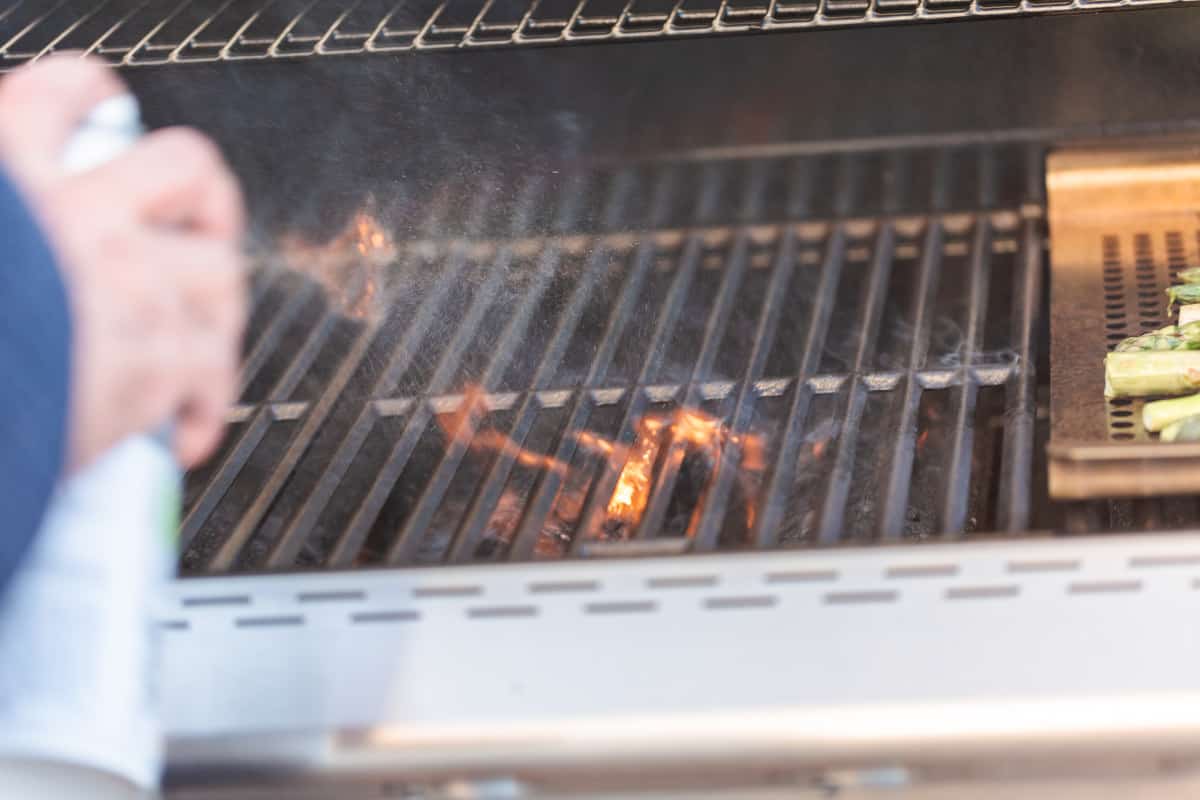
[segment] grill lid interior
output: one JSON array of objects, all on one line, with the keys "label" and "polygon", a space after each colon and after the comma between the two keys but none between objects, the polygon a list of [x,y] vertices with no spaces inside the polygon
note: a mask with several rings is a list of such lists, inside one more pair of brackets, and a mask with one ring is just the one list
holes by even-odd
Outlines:
[{"label": "grill lid interior", "polygon": [[[1124,9],[1082,0],[791,0],[767,3],[763,0],[544,0],[540,2],[475,0],[451,3],[428,1],[402,3],[390,0],[276,0],[248,3],[219,0],[102,0],[59,0],[55,2],[17,1],[0,10],[0,67],[10,67],[53,52],[74,50],[95,54],[129,66],[253,60],[459,48],[480,48],[689,37],[708,34],[857,26],[884,23]],[[1184,0],[1151,0],[1155,6]]]}]

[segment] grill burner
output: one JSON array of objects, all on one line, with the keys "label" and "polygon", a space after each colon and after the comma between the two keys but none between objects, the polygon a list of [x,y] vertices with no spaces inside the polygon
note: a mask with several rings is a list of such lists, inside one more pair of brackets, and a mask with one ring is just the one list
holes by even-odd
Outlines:
[{"label": "grill burner", "polygon": [[[365,211],[331,244],[281,247],[286,266],[262,270],[242,401],[219,457],[189,479],[183,566],[186,572],[560,557],[585,554],[595,544],[633,547],[653,539],[674,539],[691,550],[926,538],[993,530],[1025,531],[1031,524],[1035,416],[1034,341],[1041,300],[1042,223],[1034,205],[1040,185],[1037,147],[667,163],[568,176],[530,175],[505,209],[496,181],[483,181],[461,238],[392,241],[386,221]],[[513,219],[508,237],[480,237],[492,212]],[[818,200],[812,181],[833,168],[837,196]],[[882,204],[872,216],[850,216],[860,197]],[[895,187],[928,186],[928,197],[901,197]],[[530,220],[554,218],[548,233],[534,234]],[[1003,175],[1030,175],[1025,187],[1000,180]],[[598,214],[585,209],[594,197],[603,198]],[[437,205],[425,229],[439,230]],[[367,294],[375,312],[358,313]]]},{"label": "grill burner", "polygon": [[[250,4],[225,0],[15,0],[0,11],[0,65],[13,66],[55,51],[76,50],[97,54],[126,65],[254,60],[469,47],[485,47],[692,36],[703,34],[857,25],[936,18],[941,19],[1105,9],[1086,0],[788,0],[550,0],[496,2],[492,0],[398,2],[394,0],[262,0]],[[1149,0],[1157,5],[1183,0]]]}]

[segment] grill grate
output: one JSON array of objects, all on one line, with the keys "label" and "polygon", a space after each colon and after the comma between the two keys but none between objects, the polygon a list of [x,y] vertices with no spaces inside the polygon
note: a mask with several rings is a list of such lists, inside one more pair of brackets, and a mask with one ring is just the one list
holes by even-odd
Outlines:
[{"label": "grill grate", "polygon": [[0,9],[0,65],[11,66],[57,51],[72,50],[94,53],[126,65],[139,65],[307,57],[341,54],[675,37],[705,34],[890,23],[909,20],[950,19],[1162,5],[1165,0],[1146,0],[1112,4],[1075,0],[775,0],[469,0],[399,3],[394,0],[260,0],[252,3],[216,0],[12,0]]},{"label": "grill grate", "polygon": [[[185,572],[455,562],[918,539],[1030,527],[1035,411],[1035,338],[1041,301],[1040,151],[1017,147],[858,155],[833,160],[835,196],[819,199],[814,191],[831,160],[813,157],[670,163],[573,176],[525,175],[505,206],[507,181],[482,179],[461,237],[392,243],[361,219],[358,233],[387,252],[387,263],[327,285],[289,269],[263,271],[248,353],[244,397],[218,458],[190,478],[183,532]],[[611,503],[639,446],[654,451],[644,509],[632,519],[614,521]],[[698,446],[686,436],[648,437],[645,420],[679,421],[685,412],[718,430],[719,446]],[[513,220],[506,236],[485,235],[492,214]],[[448,204],[435,204],[425,230],[438,230]],[[536,219],[554,219],[547,232],[533,234]],[[848,214],[873,204],[880,212],[865,217]],[[362,312],[362,297],[374,298],[375,312]],[[924,185],[927,196],[898,196]]]}]

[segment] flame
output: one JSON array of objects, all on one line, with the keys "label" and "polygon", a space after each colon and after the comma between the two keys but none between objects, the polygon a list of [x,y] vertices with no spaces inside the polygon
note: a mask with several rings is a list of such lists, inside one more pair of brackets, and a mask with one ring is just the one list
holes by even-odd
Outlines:
[{"label": "flame", "polygon": [[[590,430],[573,434],[579,448],[602,457],[618,474],[599,521],[593,518],[579,535],[602,538],[628,538],[641,522],[654,489],[656,468],[665,449],[677,445],[704,450],[713,468],[701,491],[707,493],[721,469],[728,468],[722,456],[737,470],[734,476],[745,500],[745,530],[752,530],[758,515],[752,499],[758,495],[758,483],[767,465],[765,438],[760,434],[734,434],[721,419],[690,408],[664,414],[646,415],[636,421],[633,444],[616,443]],[[455,410],[436,416],[447,440],[457,440],[473,449],[499,454],[524,467],[552,472],[562,480],[533,551],[538,558],[562,556],[583,515],[592,473],[590,469],[575,471],[559,458],[524,447],[499,430],[477,430],[487,406],[487,394],[481,385],[466,386]],[[489,540],[510,543],[521,516],[521,499],[506,492],[489,523]],[[694,509],[685,535],[693,536],[704,507],[703,498]],[[725,447],[737,448],[726,455]]]},{"label": "flame", "polygon": [[586,449],[608,456],[612,456],[617,452],[618,448],[612,442],[589,431],[582,431],[575,435],[577,442]]},{"label": "flame", "polygon": [[398,251],[394,240],[369,209],[372,204],[369,199],[367,207],[357,211],[342,231],[325,243],[314,243],[302,234],[283,235],[277,244],[280,255],[288,267],[313,277],[324,287],[328,295],[345,314],[356,319],[376,319],[383,311],[379,290],[383,269],[395,260]]},{"label": "flame", "polygon": [[527,467],[544,469],[563,475],[567,472],[567,465],[551,456],[526,449],[519,446],[508,437],[496,430],[485,430],[478,434],[472,442],[473,448],[490,450],[511,457],[515,462]]},{"label": "flame", "polygon": [[[684,408],[668,415],[643,417],[637,424],[635,441],[621,470],[606,510],[610,521],[623,523],[626,534],[641,521],[653,490],[655,465],[663,448],[673,442],[683,442],[692,447],[708,451],[710,462],[716,466],[705,488],[711,486],[722,463],[721,457],[725,447],[733,445],[740,449],[737,479],[746,497],[746,523],[748,531],[753,527],[757,513],[751,499],[757,476],[766,468],[765,445],[763,437],[757,434],[734,435],[721,419],[697,410]],[[688,537],[693,535],[703,505],[702,501],[695,510],[687,531]]]},{"label": "flame", "polygon": [[485,450],[505,455],[524,466],[544,469],[561,474],[567,473],[567,465],[552,456],[524,448],[498,430],[488,429],[476,432],[480,419],[487,408],[487,393],[482,385],[472,384],[464,388],[458,406],[453,412],[437,415],[436,420],[448,441],[461,436],[471,436],[470,447],[476,450]]},{"label": "flame", "polygon": [[757,472],[765,471],[766,465],[765,444],[761,435],[748,435],[738,438],[742,448],[742,465],[745,469]]},{"label": "flame", "polygon": [[643,417],[637,424],[637,433],[635,441],[621,471],[606,510],[610,519],[633,526],[639,522],[647,504],[652,487],[653,469],[660,449],[661,441],[659,434],[663,427],[663,421],[653,417]]}]

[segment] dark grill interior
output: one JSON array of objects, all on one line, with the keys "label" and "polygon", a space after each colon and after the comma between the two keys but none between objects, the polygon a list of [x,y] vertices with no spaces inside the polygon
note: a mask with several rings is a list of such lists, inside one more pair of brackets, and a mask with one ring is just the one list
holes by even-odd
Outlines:
[{"label": "dark grill interior", "polygon": [[[637,39],[879,23],[1103,9],[1084,0],[472,0],[398,2],[390,0],[74,0],[10,0],[0,8],[0,62],[11,66],[59,50],[87,51],[126,65],[252,60],[359,53]],[[1165,0],[1143,0],[1160,6]]]},{"label": "dark grill interior", "polygon": [[1190,54],[1197,18],[1186,8],[1121,14],[1067,15],[742,37],[259,63],[222,63],[128,71],[151,124],[194,123],[217,137],[248,189],[258,269],[241,404],[218,456],[188,478],[182,569],[186,574],[609,556],[1195,526],[1200,514],[1196,498],[1051,504],[1044,493],[1048,361],[1043,156],[1056,142],[1085,136],[1191,131],[1200,117],[1200,64]]}]

